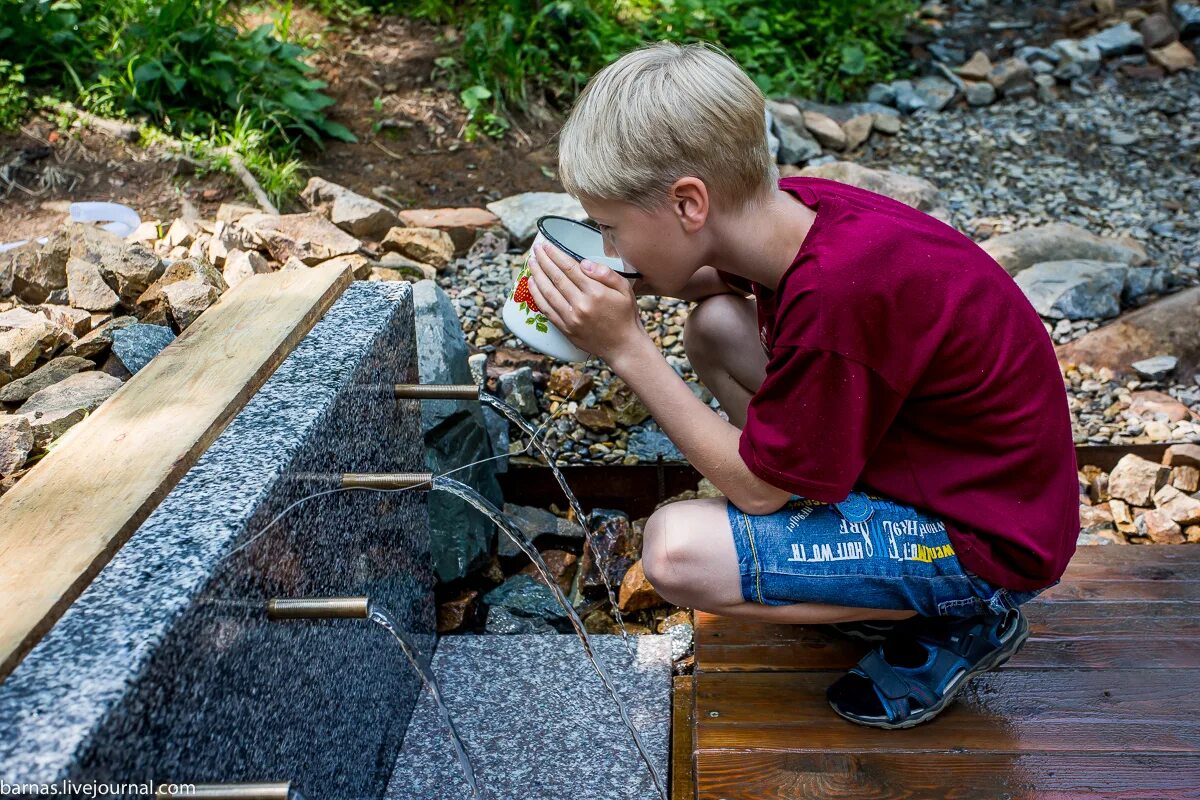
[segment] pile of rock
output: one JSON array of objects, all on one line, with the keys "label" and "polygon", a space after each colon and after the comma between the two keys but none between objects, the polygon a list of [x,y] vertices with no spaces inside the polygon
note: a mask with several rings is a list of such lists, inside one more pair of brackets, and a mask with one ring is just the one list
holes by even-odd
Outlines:
[{"label": "pile of rock", "polygon": [[1109,474],[1092,465],[1085,465],[1079,472],[1081,530],[1079,544],[1142,543],[1167,544],[1200,543],[1200,444],[1179,444],[1168,447],[1160,464],[1131,454],[1124,456]]},{"label": "pile of rock", "polygon": [[1066,365],[1064,373],[1074,425],[1074,436],[1076,444],[1143,444],[1173,442],[1200,443],[1200,385],[1176,383],[1165,380],[1173,367],[1173,358],[1167,357],[1134,363],[1141,377],[1120,381],[1108,367],[1096,369],[1089,365]]},{"label": "pile of rock", "polygon": [[1078,95],[1088,96],[1094,90],[1089,80],[1106,60],[1126,74],[1139,78],[1164,76],[1197,66],[1194,49],[1184,41],[1200,35],[1200,6],[1183,2],[1151,12],[1143,8],[1117,10],[1111,0],[1095,3],[1100,13],[1090,21],[1095,33],[1082,39],[1060,39],[1045,47],[1023,45],[1010,57],[994,62],[984,50],[978,50],[967,60],[959,49],[939,41],[929,48],[933,55],[927,76],[871,86],[868,100],[893,107],[906,114],[926,110],[938,112],[956,103],[986,107],[1001,98],[1011,100],[1034,97],[1046,103],[1057,99],[1060,86],[1067,86]]}]

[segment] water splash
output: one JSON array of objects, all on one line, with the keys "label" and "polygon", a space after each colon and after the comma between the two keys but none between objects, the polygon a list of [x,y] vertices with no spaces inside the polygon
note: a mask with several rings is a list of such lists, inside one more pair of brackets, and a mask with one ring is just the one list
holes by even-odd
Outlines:
[{"label": "water splash", "polygon": [[418,648],[405,635],[388,611],[371,601],[368,606],[369,619],[383,627],[398,641],[405,656],[416,671],[436,704],[439,715],[448,731],[460,766],[474,798],[483,798],[482,788],[477,780],[472,763],[463,743],[454,725],[447,706],[440,692],[436,678],[432,669],[423,663],[419,657]]},{"label": "water splash", "polygon": [[660,798],[667,800],[665,785],[640,736],[630,717],[626,708],[607,669],[598,659],[593,649],[591,640],[578,614],[554,578],[539,552],[510,519],[481,495],[469,486],[450,478],[440,476],[434,478],[432,488],[458,497],[471,505],[486,516],[528,556],[535,565],[550,590],[568,618],[581,642],[588,658],[615,704],[622,721],[631,734],[638,752],[648,769]]},{"label": "water splash", "polygon": [[569,486],[556,462],[556,455],[548,449],[535,431],[517,410],[499,398],[481,390],[480,401],[500,413],[530,438],[530,445],[537,450],[549,466],[584,532],[586,546],[591,550],[592,556],[597,566],[622,637],[627,654],[632,655],[628,631],[623,620],[616,595],[610,581],[607,559],[603,557],[594,543],[594,536],[589,517],[585,515],[579,502]]}]

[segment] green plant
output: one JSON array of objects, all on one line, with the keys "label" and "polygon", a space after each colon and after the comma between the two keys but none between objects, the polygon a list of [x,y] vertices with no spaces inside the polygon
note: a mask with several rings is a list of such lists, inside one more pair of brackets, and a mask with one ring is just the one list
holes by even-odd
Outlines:
[{"label": "green plant", "polygon": [[25,88],[24,73],[21,65],[15,65],[11,62],[6,60],[0,60],[0,130],[16,129],[22,121],[29,107],[29,98]]},{"label": "green plant", "polygon": [[492,94],[486,87],[477,84],[464,90],[460,93],[460,99],[468,112],[468,120],[464,129],[464,139],[468,142],[473,142],[481,132],[493,138],[500,139],[509,126],[508,121],[502,117],[484,107],[483,101],[491,98]]}]

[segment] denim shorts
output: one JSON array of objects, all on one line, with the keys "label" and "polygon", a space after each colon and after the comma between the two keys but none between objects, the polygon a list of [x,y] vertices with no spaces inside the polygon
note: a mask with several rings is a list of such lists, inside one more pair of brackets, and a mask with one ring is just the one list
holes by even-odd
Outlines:
[{"label": "denim shorts", "polygon": [[750,516],[729,502],[727,510],[737,551],[743,596],[747,601],[768,605],[815,603],[864,608],[914,610],[923,616],[973,616],[988,610],[1002,613],[1034,598],[1044,589],[1026,592],[998,587],[962,568],[942,520],[900,503],[872,494],[855,491],[840,503],[828,504],[796,496],[775,513]]}]

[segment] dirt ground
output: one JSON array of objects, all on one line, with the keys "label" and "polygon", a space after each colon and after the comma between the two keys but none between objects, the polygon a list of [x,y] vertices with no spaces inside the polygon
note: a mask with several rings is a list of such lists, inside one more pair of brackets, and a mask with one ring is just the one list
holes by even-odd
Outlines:
[{"label": "dirt ground", "polygon": [[[310,147],[303,154],[309,172],[404,208],[480,205],[522,191],[561,191],[554,176],[553,137],[562,120],[544,109],[536,119],[522,116],[500,142],[482,136],[469,144],[459,138],[466,116],[455,94],[436,73],[434,59],[452,50],[443,29],[421,22],[385,16],[360,29],[321,33],[326,47],[312,59],[337,102],[330,116],[356,133],[359,143],[328,142],[323,151]],[[88,129],[59,130],[51,117],[39,114],[28,119],[20,132],[0,135],[0,243],[46,234],[59,224],[71,200],[110,200],[131,205],[145,219],[174,219],[189,202],[203,217],[211,217],[222,201],[248,201],[240,183],[225,174],[198,174],[193,166],[158,150],[148,150]],[[308,12],[297,21],[304,29],[322,30],[326,21]]]}]

